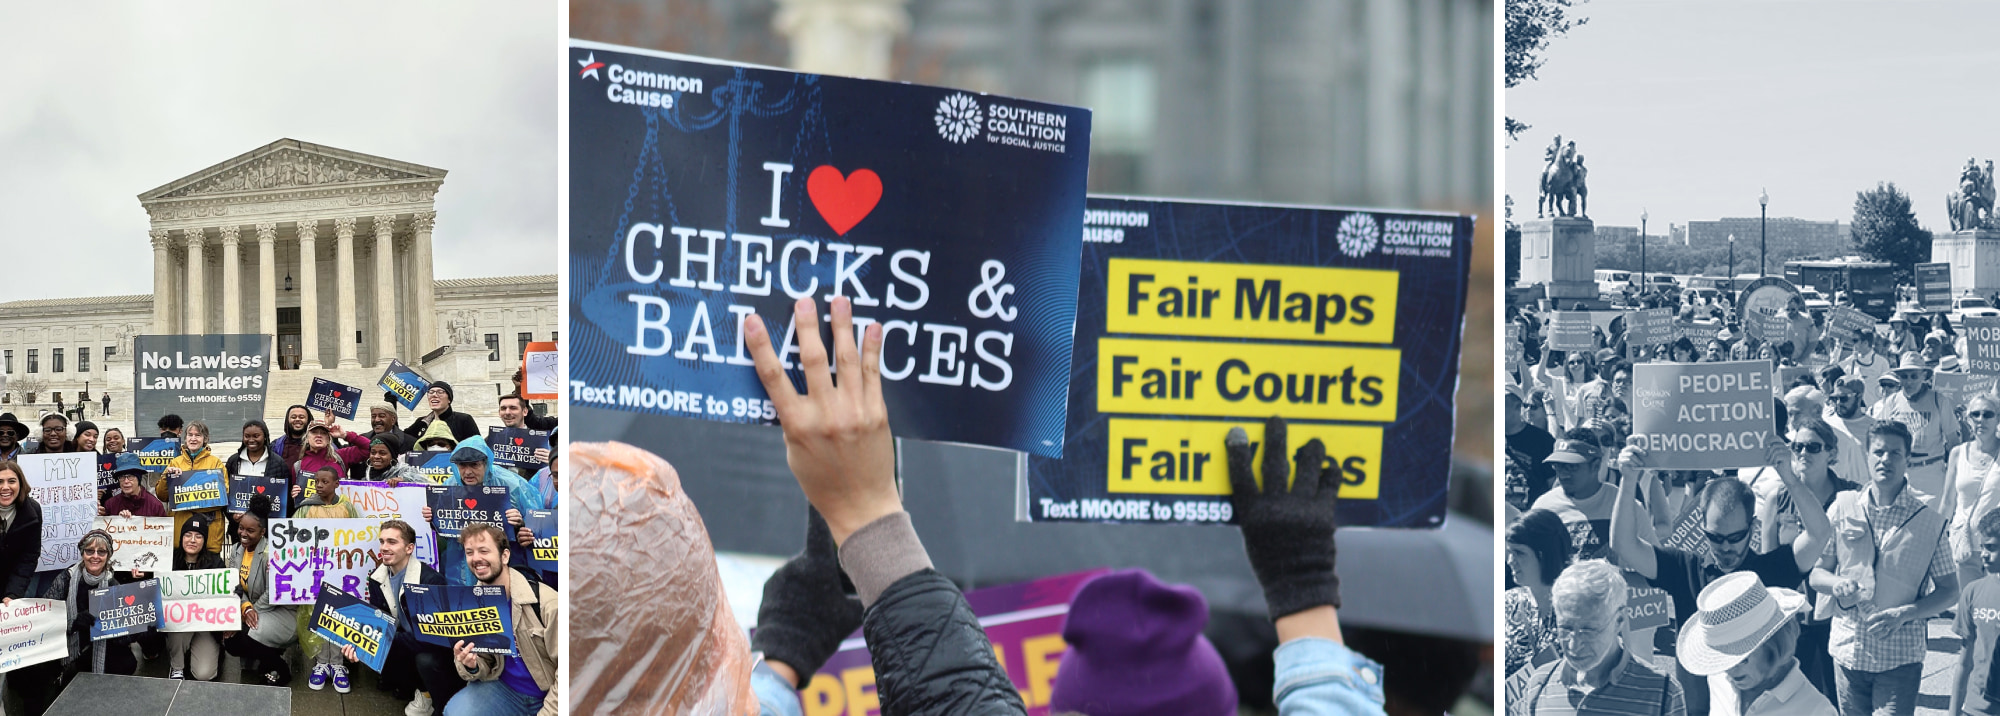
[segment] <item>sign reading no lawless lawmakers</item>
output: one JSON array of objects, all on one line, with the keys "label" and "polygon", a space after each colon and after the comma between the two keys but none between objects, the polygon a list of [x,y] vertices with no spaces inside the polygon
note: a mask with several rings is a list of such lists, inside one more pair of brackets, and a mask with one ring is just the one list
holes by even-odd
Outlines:
[{"label": "sign reading no lawless lawmakers", "polygon": [[1394,527],[1433,527],[1442,525],[1473,218],[1466,216],[1240,204],[1201,203],[1092,196],[1088,201],[1067,428],[1061,459],[1031,456],[1018,513],[1037,521],[1154,522],[1233,522],[1223,439],[1232,426],[1243,426],[1261,451],[1264,418],[1275,414],[1289,421],[1290,450],[1319,437],[1341,478],[1340,524]]},{"label": "sign reading no lawless lawmakers", "polygon": [[897,436],[982,444],[1059,458],[1062,450],[1090,129],[1089,110],[950,89],[739,66],[572,40],[567,64],[571,123],[569,400],[577,405],[733,422],[771,423],[776,417],[744,344],[743,324],[762,320],[795,384],[803,386],[792,306],[798,301],[852,299],[857,336],[871,323],[883,330],[882,391]]},{"label": "sign reading no lawless lawmakers", "polygon": [[152,426],[163,415],[175,414],[190,422],[200,420],[212,426],[238,426],[250,419],[263,417],[272,336],[241,334],[210,334],[206,335],[143,335],[135,337],[135,408],[138,425]]},{"label": "sign reading no lawless lawmakers", "polygon": [[1648,467],[1663,469],[1721,469],[1765,466],[1765,446],[1777,439],[1771,366],[1767,360],[1711,363],[1649,363],[1633,365],[1633,432],[1648,452]]}]

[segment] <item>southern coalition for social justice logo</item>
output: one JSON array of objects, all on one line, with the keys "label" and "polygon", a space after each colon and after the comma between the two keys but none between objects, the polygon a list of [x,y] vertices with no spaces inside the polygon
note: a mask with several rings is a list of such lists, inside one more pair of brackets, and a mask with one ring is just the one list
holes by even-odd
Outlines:
[{"label": "southern coalition for social justice logo", "polygon": [[594,51],[585,58],[576,62],[582,68],[579,72],[579,79],[587,77],[600,80],[602,79],[598,74],[599,69],[605,67],[605,64],[594,59]]},{"label": "southern coalition for social justice logo", "polygon": [[1350,257],[1359,258],[1373,251],[1377,245],[1380,235],[1380,227],[1370,214],[1355,211],[1342,220],[1337,229],[1336,236],[1338,244],[1343,253]]},{"label": "southern coalition for social justice logo", "polygon": [[978,134],[983,115],[979,105],[969,94],[955,93],[941,100],[936,110],[935,121],[941,136],[951,142],[963,144]]}]

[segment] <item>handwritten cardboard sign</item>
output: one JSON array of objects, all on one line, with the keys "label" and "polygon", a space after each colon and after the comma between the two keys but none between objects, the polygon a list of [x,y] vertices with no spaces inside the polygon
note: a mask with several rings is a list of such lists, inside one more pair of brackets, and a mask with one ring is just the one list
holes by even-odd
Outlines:
[{"label": "handwritten cardboard sign", "polygon": [[552,342],[529,342],[523,356],[524,375],[523,397],[529,400],[560,400],[561,381],[559,373],[560,359],[557,343]]},{"label": "handwritten cardboard sign", "polygon": [[366,596],[366,576],[377,564],[379,519],[324,518],[272,519],[268,528],[269,577],[268,592],[272,604],[309,604],[315,602],[321,583],[328,583],[356,596]]},{"label": "handwritten cardboard sign", "polygon": [[159,579],[162,604],[161,632],[232,631],[241,629],[240,599],[234,593],[240,583],[240,571],[232,568],[164,572]]},{"label": "handwritten cardboard sign", "polygon": [[67,567],[80,561],[77,543],[90,529],[96,517],[96,459],[89,453],[20,454],[16,459],[23,469],[30,495],[42,508],[42,547],[35,571],[46,571]]},{"label": "handwritten cardboard sign", "polygon": [[305,404],[313,413],[331,412],[340,419],[351,420],[355,418],[358,404],[362,396],[360,388],[317,377],[312,382]]},{"label": "handwritten cardboard sign", "polygon": [[437,569],[439,556],[435,532],[422,517],[422,508],[427,505],[429,497],[427,486],[419,484],[404,484],[391,488],[385,482],[365,481],[343,481],[337,490],[342,499],[353,504],[362,518],[380,520],[399,519],[409,524],[416,533],[414,556],[421,561]]},{"label": "handwritten cardboard sign", "polygon": [[34,599],[15,599],[0,607],[0,673],[12,671],[31,665],[61,659],[67,656],[69,616],[66,603],[60,600]]},{"label": "handwritten cardboard sign", "polygon": [[170,563],[174,539],[173,517],[132,517],[102,516],[94,519],[94,528],[106,530],[117,543],[109,562],[109,569],[120,572],[135,570],[145,572],[164,571]]},{"label": "handwritten cardboard sign", "polygon": [[1777,439],[1771,366],[1766,360],[1712,363],[1648,363],[1633,366],[1633,432],[1649,452],[1650,466],[1659,469],[1719,469],[1764,466],[1766,445]]}]

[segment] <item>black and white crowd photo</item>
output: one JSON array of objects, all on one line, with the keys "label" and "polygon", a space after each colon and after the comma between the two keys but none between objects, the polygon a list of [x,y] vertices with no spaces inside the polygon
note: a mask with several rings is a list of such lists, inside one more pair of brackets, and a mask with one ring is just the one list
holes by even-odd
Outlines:
[{"label": "black and white crowd photo", "polygon": [[2000,714],[2000,512],[2000,218],[1996,218],[1994,160],[1999,155],[2000,5],[1962,2],[1841,3],[1512,0],[1507,3],[1504,180],[1506,197],[1502,361],[1504,453],[1503,693],[1508,714],[1980,714]]}]

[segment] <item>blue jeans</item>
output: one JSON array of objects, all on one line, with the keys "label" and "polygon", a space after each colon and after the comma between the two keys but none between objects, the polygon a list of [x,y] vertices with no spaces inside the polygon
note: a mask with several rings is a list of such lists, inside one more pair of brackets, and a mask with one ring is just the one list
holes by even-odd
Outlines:
[{"label": "blue jeans", "polygon": [[446,716],[535,716],[542,707],[544,699],[517,692],[499,679],[469,682],[445,705],[442,713]]},{"label": "blue jeans", "polygon": [[1836,664],[1836,679],[1839,709],[1842,716],[1913,716],[1922,676],[1922,664],[1914,663],[1879,672],[1860,671]]}]

